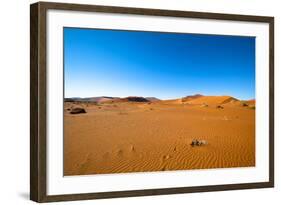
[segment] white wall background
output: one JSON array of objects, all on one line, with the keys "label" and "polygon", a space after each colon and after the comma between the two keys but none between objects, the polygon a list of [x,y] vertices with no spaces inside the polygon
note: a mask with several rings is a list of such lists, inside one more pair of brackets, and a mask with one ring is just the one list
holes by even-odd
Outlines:
[{"label": "white wall background", "polygon": [[[29,196],[29,4],[36,1],[18,0],[1,1],[0,14],[1,16],[0,21],[1,25],[0,30],[0,138],[0,188],[1,192],[0,199],[0,204],[30,204],[34,203],[28,200]],[[202,193],[161,196],[98,200],[94,201],[64,202],[71,204],[96,204],[100,205],[119,204],[164,204],[214,204],[218,205],[223,204],[275,204],[280,201],[281,189],[280,187],[281,183],[280,173],[281,169],[281,161],[279,157],[281,154],[281,143],[280,136],[281,132],[280,123],[281,111],[279,105],[281,102],[280,82],[281,73],[279,69],[281,61],[280,47],[281,23],[280,1],[276,0],[167,0],[79,0],[59,0],[62,2],[68,2],[107,5],[152,8],[182,10],[228,13],[275,16],[275,109],[275,139],[276,187],[272,189],[246,190]]]}]

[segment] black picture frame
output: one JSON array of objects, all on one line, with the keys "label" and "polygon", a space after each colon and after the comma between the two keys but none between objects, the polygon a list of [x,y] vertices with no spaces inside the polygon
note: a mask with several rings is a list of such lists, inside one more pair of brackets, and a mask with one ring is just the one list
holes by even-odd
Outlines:
[{"label": "black picture frame", "polygon": [[[46,202],[76,200],[97,199],[106,198],[154,195],[217,191],[260,188],[274,187],[274,17],[256,16],[195,12],[134,8],[73,4],[60,3],[38,2],[30,6],[30,199],[37,202]],[[46,125],[47,107],[46,94],[47,85],[46,76],[46,28],[46,12],[50,9],[72,11],[98,12],[109,13],[131,14],[155,16],[165,16],[187,18],[212,19],[236,21],[257,22],[269,23],[269,88],[269,109],[270,113],[269,118],[269,181],[265,182],[204,186],[155,189],[93,193],[81,194],[55,195],[47,195],[46,189],[47,185],[47,166],[46,155],[47,151],[46,146],[46,134],[47,130]]]}]

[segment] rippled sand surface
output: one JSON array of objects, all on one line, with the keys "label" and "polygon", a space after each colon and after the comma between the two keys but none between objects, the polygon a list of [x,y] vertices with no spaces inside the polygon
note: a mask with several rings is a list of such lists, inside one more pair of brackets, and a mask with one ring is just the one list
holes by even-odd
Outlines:
[{"label": "rippled sand surface", "polygon": [[[64,175],[78,175],[101,174],[156,171],[222,168],[255,166],[255,110],[229,102],[218,109],[216,103],[212,101],[207,107],[205,103],[182,103],[176,100],[148,103],[127,102],[95,104],[87,103],[75,103],[65,102],[64,125]],[[73,115],[69,113],[69,109],[76,106],[85,108],[87,113]],[[206,140],[209,144],[202,146],[190,146],[192,139]]]}]

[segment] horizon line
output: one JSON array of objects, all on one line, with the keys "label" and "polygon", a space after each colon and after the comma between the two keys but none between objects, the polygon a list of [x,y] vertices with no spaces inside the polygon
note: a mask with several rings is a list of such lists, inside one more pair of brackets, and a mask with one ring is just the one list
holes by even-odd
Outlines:
[{"label": "horizon line", "polygon": [[194,94],[192,95],[188,95],[181,97],[173,98],[169,98],[165,99],[153,96],[143,96],[131,95],[122,97],[118,96],[109,96],[105,95],[97,96],[78,97],[79,96],[71,97],[65,97],[64,95],[64,99],[69,98],[78,98],[82,99],[89,98],[97,98],[101,97],[108,98],[121,98],[134,97],[151,98],[155,98],[161,100],[171,100],[180,99],[191,96],[201,95],[203,98],[203,96],[208,97],[206,96],[219,97],[226,96],[234,98],[241,101],[255,100],[256,98],[242,99],[229,95],[208,95],[198,94]]}]

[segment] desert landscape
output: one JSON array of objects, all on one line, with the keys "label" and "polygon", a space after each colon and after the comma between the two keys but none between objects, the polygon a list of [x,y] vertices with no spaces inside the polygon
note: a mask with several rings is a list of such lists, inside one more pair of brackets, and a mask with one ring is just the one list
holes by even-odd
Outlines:
[{"label": "desert landscape", "polygon": [[255,72],[256,54],[255,37],[251,36],[211,35],[206,34],[146,31],[119,30],[65,27],[63,32],[64,40],[64,176],[84,175],[185,170],[222,168],[245,167],[255,166],[255,94],[256,86]]},{"label": "desert landscape", "polygon": [[255,99],[243,101],[230,96],[206,96],[197,94],[176,99],[166,100],[161,100],[154,97],[103,97],[81,98],[65,98],[64,103],[64,176],[137,172],[163,171],[220,168],[243,167],[255,166]]}]

